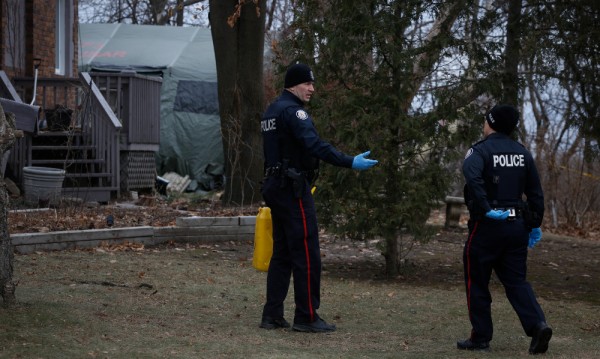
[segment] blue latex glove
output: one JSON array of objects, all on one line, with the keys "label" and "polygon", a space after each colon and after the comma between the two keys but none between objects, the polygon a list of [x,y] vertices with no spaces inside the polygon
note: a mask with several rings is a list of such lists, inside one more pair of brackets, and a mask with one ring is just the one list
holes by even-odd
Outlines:
[{"label": "blue latex glove", "polygon": [[529,248],[533,248],[542,238],[542,232],[540,228],[539,227],[537,228],[533,228],[530,233],[529,236],[529,245],[528,243]]},{"label": "blue latex glove", "polygon": [[369,168],[373,166],[378,163],[378,162],[379,161],[366,158],[370,153],[370,151],[368,151],[354,157],[352,165],[352,169],[360,170],[364,170]]},{"label": "blue latex glove", "polygon": [[485,214],[486,217],[497,220],[504,220],[507,218],[508,218],[510,212],[508,210],[504,211],[498,210],[494,210],[492,209]]}]

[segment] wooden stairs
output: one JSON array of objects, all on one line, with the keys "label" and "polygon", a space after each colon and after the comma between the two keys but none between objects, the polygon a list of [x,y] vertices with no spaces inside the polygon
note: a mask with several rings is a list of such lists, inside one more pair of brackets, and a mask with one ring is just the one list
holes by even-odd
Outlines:
[{"label": "wooden stairs", "polygon": [[[16,115],[17,128],[25,132],[25,136],[17,140],[10,152],[2,161],[6,169],[4,174],[23,186],[24,167],[42,167],[62,169],[66,172],[62,190],[62,197],[76,197],[85,201],[108,202],[124,193],[153,190],[156,178],[155,152],[160,148],[160,105],[162,78],[150,77],[130,72],[110,73],[80,73],[78,78],[25,78],[13,77],[10,81],[0,69],[0,96]],[[20,98],[32,97],[33,92],[37,94],[35,105],[25,105]],[[40,122],[47,122],[46,126],[39,126]]]},{"label": "wooden stairs", "polygon": [[95,146],[86,145],[81,133],[77,131],[41,131],[32,137],[30,162],[32,166],[63,169],[66,173],[62,193],[63,197],[76,197],[88,201],[108,202],[111,198],[111,193],[119,190],[119,183],[111,183],[111,174],[106,168],[106,161],[101,153],[97,153]]}]

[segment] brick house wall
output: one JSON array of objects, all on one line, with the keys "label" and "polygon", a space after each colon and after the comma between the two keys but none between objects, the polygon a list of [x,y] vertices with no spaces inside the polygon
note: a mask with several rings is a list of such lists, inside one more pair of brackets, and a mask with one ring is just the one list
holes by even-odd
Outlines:
[{"label": "brick house wall", "polygon": [[[71,37],[64,43],[71,55],[70,64],[64,68],[68,71],[63,75],[55,74],[56,62],[56,10],[59,0],[54,1],[42,0],[2,0],[0,8],[0,42],[1,46],[0,57],[0,67],[10,77],[19,76],[32,77],[34,73],[34,57],[42,60],[38,70],[38,77],[77,77],[78,55],[78,0],[63,0],[65,5],[66,22],[71,30]],[[23,39],[22,43],[24,56],[23,62],[24,66],[20,69],[9,65],[7,57],[7,49],[11,46],[8,38],[12,32],[8,28],[9,24],[13,24],[8,17],[15,14],[14,9],[8,8],[16,2],[24,6],[24,14],[19,14],[23,17],[24,25],[24,34],[19,34]]]}]

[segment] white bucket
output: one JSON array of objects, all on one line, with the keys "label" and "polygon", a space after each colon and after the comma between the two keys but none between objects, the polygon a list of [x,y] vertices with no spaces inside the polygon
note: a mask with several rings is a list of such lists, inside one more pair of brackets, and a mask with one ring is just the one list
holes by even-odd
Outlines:
[{"label": "white bucket", "polygon": [[44,206],[50,204],[57,205],[60,201],[62,191],[62,187],[65,176],[65,171],[61,169],[45,167],[23,167],[23,187],[25,195],[25,201],[32,204]]}]

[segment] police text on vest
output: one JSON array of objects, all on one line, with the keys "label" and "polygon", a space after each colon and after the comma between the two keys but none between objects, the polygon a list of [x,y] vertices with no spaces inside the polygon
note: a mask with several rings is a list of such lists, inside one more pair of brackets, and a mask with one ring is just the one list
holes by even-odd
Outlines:
[{"label": "police text on vest", "polygon": [[525,163],[524,154],[502,154],[500,155],[493,155],[493,167],[524,167]]},{"label": "police text on vest", "polygon": [[264,132],[265,132],[277,129],[276,128],[276,120],[275,118],[271,118],[271,119],[262,120],[261,123],[261,131]]}]

